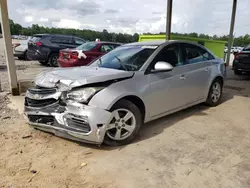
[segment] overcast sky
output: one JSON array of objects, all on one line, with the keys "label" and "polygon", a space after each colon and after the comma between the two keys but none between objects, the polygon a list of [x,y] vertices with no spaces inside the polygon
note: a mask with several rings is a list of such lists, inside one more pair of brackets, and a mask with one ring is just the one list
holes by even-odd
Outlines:
[{"label": "overcast sky", "polygon": [[[52,27],[58,27],[82,29],[86,29],[101,30],[106,29],[110,32],[132,33],[136,32],[140,33],[147,32],[165,32],[166,6],[166,0],[38,0],[8,0],[9,11],[9,15],[15,22],[25,26],[29,26],[33,24],[37,24]],[[204,33],[212,35],[216,34],[219,35],[227,34],[229,31],[230,19],[233,0],[174,0],[173,8],[172,31],[183,33],[191,32]],[[236,35],[250,34],[250,13],[249,9],[250,5],[250,0],[240,0],[238,4],[236,23],[235,30]]]}]

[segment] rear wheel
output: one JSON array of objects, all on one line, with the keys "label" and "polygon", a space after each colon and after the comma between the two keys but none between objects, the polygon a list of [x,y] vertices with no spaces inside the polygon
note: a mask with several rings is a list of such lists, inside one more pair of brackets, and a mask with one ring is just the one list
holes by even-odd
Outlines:
[{"label": "rear wheel", "polygon": [[242,71],[236,70],[234,70],[234,74],[237,75],[241,75],[242,73]]},{"label": "rear wheel", "polygon": [[24,55],[24,59],[28,61],[29,60],[31,59],[28,58],[27,51],[25,51]]},{"label": "rear wheel", "polygon": [[217,106],[219,103],[221,98],[222,92],[223,83],[222,82],[220,79],[215,79],[212,84],[209,91],[208,97],[205,103],[210,106]]},{"label": "rear wheel", "polygon": [[131,101],[123,100],[118,101],[111,110],[112,114],[112,117],[110,122],[106,130],[106,134],[104,139],[104,143],[111,146],[115,146],[124,145],[130,143],[137,135],[143,122],[142,117],[140,111],[137,107],[137,106],[130,102]]},{"label": "rear wheel", "polygon": [[59,54],[51,54],[49,58],[49,62],[50,66],[54,67],[58,67],[58,61],[57,63],[58,55]]}]

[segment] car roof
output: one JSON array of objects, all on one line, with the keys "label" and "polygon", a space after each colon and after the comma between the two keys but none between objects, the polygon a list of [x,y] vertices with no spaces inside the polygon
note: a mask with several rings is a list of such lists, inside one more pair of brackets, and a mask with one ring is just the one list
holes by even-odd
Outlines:
[{"label": "car roof", "polygon": [[87,41],[89,42],[103,44],[111,44],[122,45],[122,43],[116,42],[100,41]]},{"label": "car roof", "polygon": [[37,34],[33,35],[34,37],[37,36],[42,36],[40,37],[45,36],[59,36],[70,37],[74,37],[82,39],[81,37],[71,35],[57,34],[51,34],[46,33],[42,34]]},{"label": "car roof", "polygon": [[156,40],[152,41],[138,42],[126,44],[123,46],[159,46],[163,44],[168,44],[179,43],[190,44],[202,47],[204,48],[203,46],[197,43],[188,41],[180,40]]}]

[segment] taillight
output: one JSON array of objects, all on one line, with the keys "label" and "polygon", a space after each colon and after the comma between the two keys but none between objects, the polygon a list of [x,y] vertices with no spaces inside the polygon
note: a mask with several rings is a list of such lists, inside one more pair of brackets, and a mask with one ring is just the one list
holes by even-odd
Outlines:
[{"label": "taillight", "polygon": [[41,42],[35,42],[35,45],[38,46],[42,46],[44,44]]},{"label": "taillight", "polygon": [[78,59],[78,52],[71,52],[70,57],[70,59]]},{"label": "taillight", "polygon": [[14,48],[21,45],[19,44],[21,43],[13,43],[12,46]]},{"label": "taillight", "polygon": [[62,58],[63,54],[60,50],[59,55],[60,58],[61,56]]},{"label": "taillight", "polygon": [[239,53],[236,53],[235,56],[235,60],[238,60],[239,58]]}]

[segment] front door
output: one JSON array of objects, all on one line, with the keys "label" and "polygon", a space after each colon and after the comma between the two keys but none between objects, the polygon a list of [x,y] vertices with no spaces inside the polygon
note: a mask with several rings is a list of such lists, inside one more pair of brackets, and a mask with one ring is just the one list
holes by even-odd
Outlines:
[{"label": "front door", "polygon": [[168,72],[151,73],[148,75],[149,83],[149,91],[146,97],[146,101],[148,102],[149,110],[150,115],[152,119],[177,109],[184,105],[188,102],[186,98],[186,92],[189,88],[187,78],[186,76],[187,68],[186,66],[183,66],[183,57],[180,48],[179,44],[173,44],[162,49],[150,65],[148,69],[154,69],[154,65],[159,61],[164,61],[169,63],[174,66],[173,70]]}]

